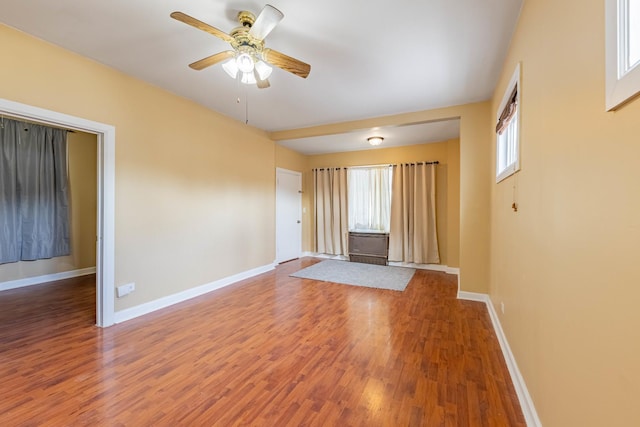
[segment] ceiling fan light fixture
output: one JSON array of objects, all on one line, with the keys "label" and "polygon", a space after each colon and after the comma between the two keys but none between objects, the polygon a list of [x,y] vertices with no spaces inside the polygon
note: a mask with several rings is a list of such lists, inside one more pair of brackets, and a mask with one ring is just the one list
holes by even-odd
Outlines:
[{"label": "ceiling fan light fixture", "polygon": [[[223,69],[230,77],[234,79],[238,78],[238,74],[240,73],[240,83],[252,85],[257,83],[253,70],[250,72],[244,72],[238,68],[237,59],[233,58],[221,64]],[[258,61],[255,65],[255,68],[261,80],[266,80],[272,74],[272,67],[262,61]]]},{"label": "ceiling fan light fixture", "polygon": [[260,60],[255,63],[255,68],[261,80],[265,80],[268,79],[272,72],[272,67],[271,67],[266,63],[265,62]]},{"label": "ceiling fan light fixture", "polygon": [[253,58],[249,54],[245,53],[241,53],[241,54],[237,56],[236,61],[237,68],[244,73],[251,73],[255,66]]},{"label": "ceiling fan light fixture", "polygon": [[379,145],[383,142],[384,138],[379,136],[373,136],[375,137],[371,137],[367,138],[368,143],[373,146],[377,146]]},{"label": "ceiling fan light fixture", "polygon": [[246,84],[256,84],[256,80],[254,75],[252,71],[251,73],[242,73],[241,82],[241,83]]},{"label": "ceiling fan light fixture", "polygon": [[[242,26],[234,29],[229,34],[182,12],[176,11],[171,13],[170,17],[185,24],[210,34],[230,44],[233,50],[227,50],[201,59],[190,64],[189,67],[198,71],[227,60],[232,59],[222,64],[225,71],[230,77],[248,84],[253,80],[257,81],[258,88],[263,89],[271,86],[267,79],[271,72],[272,66],[306,79],[311,71],[311,65],[272,49],[264,48],[264,40],[284,17],[283,13],[274,7],[267,4],[257,17],[249,11],[240,11],[236,17]],[[239,71],[243,73],[238,76]]]},{"label": "ceiling fan light fixture", "polygon": [[231,78],[236,79],[239,70],[235,58],[233,58],[221,64],[224,70]]}]

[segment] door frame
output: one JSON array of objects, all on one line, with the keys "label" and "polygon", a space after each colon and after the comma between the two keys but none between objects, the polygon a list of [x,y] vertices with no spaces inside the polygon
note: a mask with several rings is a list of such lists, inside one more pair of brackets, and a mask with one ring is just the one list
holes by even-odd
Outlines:
[{"label": "door frame", "polygon": [[96,326],[101,327],[107,327],[114,324],[115,299],[115,189],[115,126],[101,123],[37,107],[0,98],[0,113],[13,118],[30,120],[36,122],[94,134],[97,136],[97,214],[96,259]]},{"label": "door frame", "polygon": [[276,217],[275,215],[276,222],[275,226],[276,236],[275,240],[276,246],[275,251],[276,257],[275,264],[288,260],[281,260],[279,256],[278,249],[279,238],[278,233],[278,218],[279,214],[278,209],[278,180],[281,174],[294,175],[298,177],[299,183],[300,203],[298,207],[299,208],[300,228],[300,235],[299,256],[303,255],[302,254],[302,212],[303,214],[302,205],[302,173],[300,172],[277,167],[276,168]]}]

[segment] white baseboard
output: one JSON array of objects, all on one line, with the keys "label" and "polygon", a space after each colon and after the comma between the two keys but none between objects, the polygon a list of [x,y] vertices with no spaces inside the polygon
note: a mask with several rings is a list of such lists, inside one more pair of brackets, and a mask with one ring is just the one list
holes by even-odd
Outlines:
[{"label": "white baseboard", "polygon": [[[388,262],[388,266],[397,266],[428,270],[445,272],[446,273],[459,275],[459,268],[449,267],[445,265],[433,264],[418,264],[414,263],[394,262]],[[327,259],[348,260],[349,258],[343,255],[335,255],[311,252],[306,251],[301,255],[304,257],[313,257]]]},{"label": "white baseboard", "polygon": [[535,409],[534,405],[523,378],[520,372],[503,330],[496,311],[488,294],[458,291],[458,299],[476,301],[485,303],[495,331],[513,383],[518,397],[519,401],[527,426],[534,427],[543,427]]},{"label": "white baseboard", "polygon": [[449,267],[445,265],[435,264],[422,264],[414,263],[398,262],[394,262],[390,261],[387,265],[394,266],[408,267],[410,268],[421,269],[435,271],[446,272],[444,273],[459,275],[459,268]]},{"label": "white baseboard", "polygon": [[276,267],[273,263],[250,270],[190,289],[133,307],[115,312],[114,319],[116,323],[120,323],[152,312],[199,296],[212,291],[272,270]]},{"label": "white baseboard", "polygon": [[458,291],[457,299],[458,297],[458,299],[475,301],[482,302],[489,304],[490,300],[488,294],[470,292],[462,291]]},{"label": "white baseboard", "polygon": [[88,268],[80,269],[56,273],[21,279],[3,282],[0,283],[0,291],[8,290],[40,284],[55,281],[88,275],[96,273],[96,267],[90,267]]},{"label": "white baseboard", "polygon": [[322,253],[310,252],[303,252],[302,256],[305,257],[312,257],[324,259],[343,260],[348,260],[348,257],[344,255],[338,255]]}]

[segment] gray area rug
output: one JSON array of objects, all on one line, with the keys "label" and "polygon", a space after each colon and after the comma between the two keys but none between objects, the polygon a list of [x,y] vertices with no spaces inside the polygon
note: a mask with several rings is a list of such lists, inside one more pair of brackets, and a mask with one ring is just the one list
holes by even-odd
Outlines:
[{"label": "gray area rug", "polygon": [[354,262],[334,260],[326,260],[306,268],[292,274],[289,276],[359,286],[392,290],[403,291],[415,273],[415,269],[411,268],[374,265]]}]

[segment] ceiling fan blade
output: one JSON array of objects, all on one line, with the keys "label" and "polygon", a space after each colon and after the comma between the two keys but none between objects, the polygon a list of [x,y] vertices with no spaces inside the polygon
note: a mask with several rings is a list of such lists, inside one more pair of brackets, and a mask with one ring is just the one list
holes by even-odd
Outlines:
[{"label": "ceiling fan blade", "polygon": [[284,14],[276,8],[268,4],[266,4],[256,19],[249,32],[251,35],[259,40],[263,40],[275,27],[284,17]]},{"label": "ceiling fan blade", "polygon": [[254,68],[253,72],[256,82],[257,87],[260,89],[264,89],[270,87],[270,83],[269,83],[268,79],[266,79],[262,80],[257,70],[257,69]]},{"label": "ceiling fan blade", "polygon": [[210,56],[189,64],[189,67],[195,70],[201,70],[205,68],[235,56],[235,51],[224,51]]},{"label": "ceiling fan blade", "polygon": [[272,49],[266,48],[263,52],[263,57],[266,62],[305,79],[309,74],[311,69],[310,65]]},{"label": "ceiling fan blade", "polygon": [[201,30],[213,35],[225,41],[230,43],[234,40],[231,36],[220,30],[193,17],[177,11],[170,14],[172,18],[194,27]]}]

